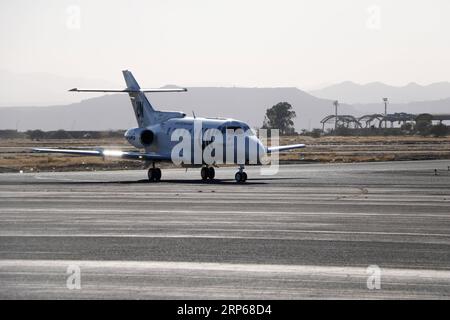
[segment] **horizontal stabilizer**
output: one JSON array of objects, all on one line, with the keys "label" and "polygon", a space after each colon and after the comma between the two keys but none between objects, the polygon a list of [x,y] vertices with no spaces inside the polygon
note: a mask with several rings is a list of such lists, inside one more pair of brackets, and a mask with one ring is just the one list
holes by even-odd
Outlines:
[{"label": "horizontal stabilizer", "polygon": [[188,88],[164,88],[132,89],[86,89],[74,88],[67,91],[74,92],[102,92],[109,93],[107,92],[116,93],[136,93],[141,92],[145,93],[158,92],[186,92]]}]

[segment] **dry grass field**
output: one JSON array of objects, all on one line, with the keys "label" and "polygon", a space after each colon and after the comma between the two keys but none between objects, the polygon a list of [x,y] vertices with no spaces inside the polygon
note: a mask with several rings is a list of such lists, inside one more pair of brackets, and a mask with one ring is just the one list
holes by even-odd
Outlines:
[{"label": "dry grass field", "polygon": [[299,160],[323,162],[352,162],[385,161],[417,160],[436,159],[450,159],[450,137],[435,138],[431,137],[409,136],[388,136],[340,137],[328,136],[315,139],[310,137],[283,137],[279,144],[306,143],[307,149],[292,151],[280,157],[283,160]]},{"label": "dry grass field", "polygon": [[[332,136],[317,138],[298,136],[280,138],[280,144],[306,143],[307,148],[288,152],[280,156],[280,162],[354,162],[377,161],[410,160],[441,159],[450,159],[450,137],[439,138],[410,136],[362,137],[336,137]],[[35,147],[64,148],[105,148],[127,150],[132,149],[124,139],[116,138],[111,139],[49,140],[34,141],[26,139],[0,139],[0,172],[9,172],[58,171],[103,170],[135,169],[144,168],[144,164],[136,161],[102,159],[95,157],[85,157],[65,155],[52,155],[31,153],[31,148]]]}]

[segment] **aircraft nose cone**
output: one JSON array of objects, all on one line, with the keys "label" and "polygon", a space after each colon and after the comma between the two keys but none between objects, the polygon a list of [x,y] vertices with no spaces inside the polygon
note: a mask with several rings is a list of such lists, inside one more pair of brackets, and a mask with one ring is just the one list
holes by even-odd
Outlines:
[{"label": "aircraft nose cone", "polygon": [[260,140],[258,138],[258,153],[259,157],[258,160],[260,164],[264,163],[264,159],[266,155],[266,148]]},{"label": "aircraft nose cone", "polygon": [[265,148],[264,146],[259,139],[255,136],[251,136],[250,138],[249,136],[249,147],[247,156],[248,156],[247,160],[249,164],[259,164],[261,163],[261,159],[265,156]]}]

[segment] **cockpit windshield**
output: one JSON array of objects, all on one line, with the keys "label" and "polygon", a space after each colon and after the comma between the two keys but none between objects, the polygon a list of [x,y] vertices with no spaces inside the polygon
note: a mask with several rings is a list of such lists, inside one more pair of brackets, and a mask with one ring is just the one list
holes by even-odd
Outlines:
[{"label": "cockpit windshield", "polygon": [[235,131],[240,129],[241,130],[248,135],[255,135],[255,133],[247,124],[243,123],[224,123],[220,128],[220,131],[221,129],[222,133],[226,133],[227,130],[231,130]]}]

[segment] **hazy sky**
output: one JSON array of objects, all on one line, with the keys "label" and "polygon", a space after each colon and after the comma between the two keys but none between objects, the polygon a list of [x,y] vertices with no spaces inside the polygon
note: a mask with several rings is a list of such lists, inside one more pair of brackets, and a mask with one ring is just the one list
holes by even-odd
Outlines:
[{"label": "hazy sky", "polygon": [[306,90],[320,85],[349,80],[363,83],[380,81],[395,85],[402,85],[413,81],[422,84],[450,80],[450,0],[292,0],[263,1],[259,0],[154,0],[144,1],[16,0],[0,2],[0,68],[15,72],[45,72],[72,77],[87,77],[107,79],[114,83],[122,83],[120,70],[127,68],[133,71],[145,87],[173,84],[188,86],[295,86]]}]

